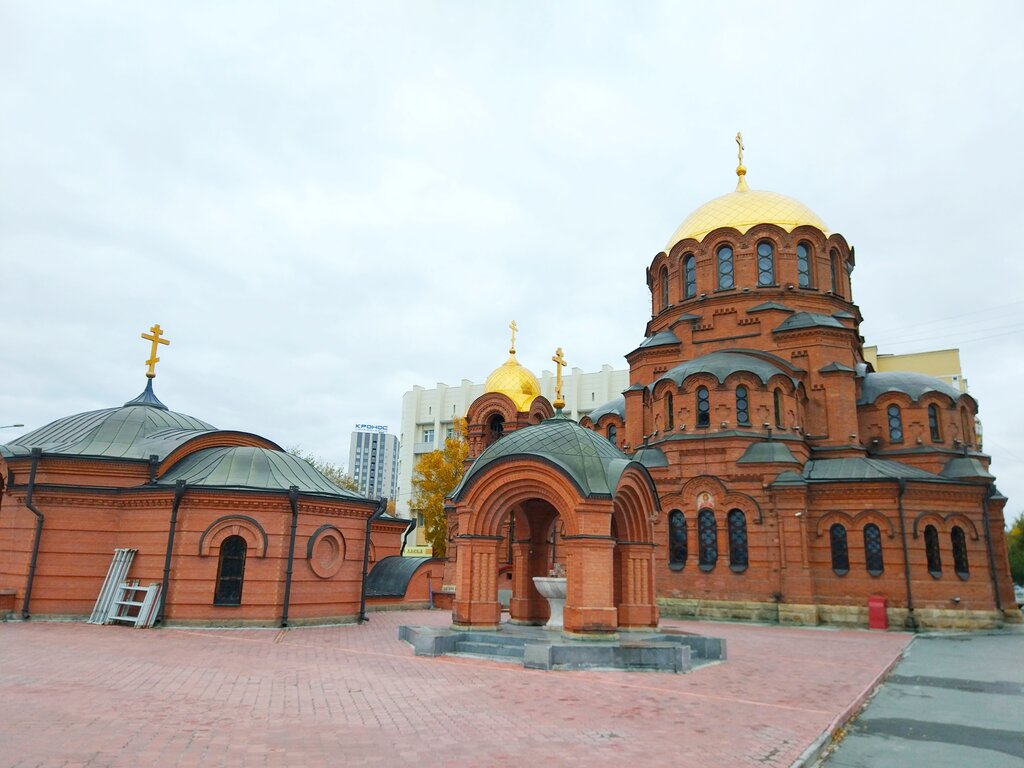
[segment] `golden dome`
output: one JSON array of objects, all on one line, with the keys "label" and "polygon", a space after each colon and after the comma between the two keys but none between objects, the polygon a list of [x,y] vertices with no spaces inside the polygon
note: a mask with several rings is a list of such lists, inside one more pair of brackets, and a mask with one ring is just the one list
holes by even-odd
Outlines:
[{"label": "golden dome", "polygon": [[801,225],[811,225],[829,235],[827,227],[820,217],[798,200],[773,192],[749,189],[741,173],[737,190],[709,201],[691,213],[682,223],[673,235],[665,248],[666,253],[681,240],[692,238],[700,241],[710,232],[721,227],[731,227],[743,234],[756,225],[764,223],[774,224],[789,232]]},{"label": "golden dome", "polygon": [[490,374],[485,382],[484,393],[498,392],[507,396],[516,404],[517,411],[522,412],[526,411],[535,398],[540,396],[540,384],[534,375],[517,361],[513,350],[505,363]]}]

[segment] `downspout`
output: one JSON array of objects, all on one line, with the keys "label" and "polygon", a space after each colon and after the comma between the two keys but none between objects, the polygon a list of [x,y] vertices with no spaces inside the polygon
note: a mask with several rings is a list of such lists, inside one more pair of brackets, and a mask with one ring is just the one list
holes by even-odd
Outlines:
[{"label": "downspout", "polygon": [[998,578],[995,561],[989,518],[989,500],[994,491],[994,486],[990,484],[983,499],[983,503],[982,510],[988,561],[993,584],[996,608],[998,611],[1002,611],[1002,607],[998,583]]},{"label": "downspout", "polygon": [[179,508],[186,489],[186,480],[178,479],[175,485],[167,542],[159,608],[154,624],[162,624],[168,591],[173,549]]},{"label": "downspout", "polygon": [[295,544],[298,520],[298,487],[293,485],[288,489],[288,498],[292,513],[287,566],[285,580],[285,587],[283,605],[283,612],[280,626],[283,628],[288,626],[288,619],[293,568]]},{"label": "downspout", "polygon": [[910,629],[916,632],[918,628],[918,623],[914,613],[911,583],[911,577],[903,501],[904,494],[906,490],[906,479],[897,477],[898,491],[898,511],[904,563],[904,570],[908,613],[904,623],[905,628]]},{"label": "downspout", "polygon": [[22,617],[25,621],[30,618],[29,607],[44,520],[44,515],[33,505],[33,499],[37,467],[42,453],[41,448],[32,448],[31,455],[32,459],[28,484],[25,501],[25,505],[36,517],[36,525],[33,546],[26,585],[22,611]]},{"label": "downspout", "polygon": [[417,517],[411,517],[406,530],[402,537],[402,544],[399,555],[404,557],[404,551],[406,547],[409,535],[417,528]]},{"label": "downspout", "polygon": [[358,618],[358,624],[368,620],[365,609],[366,603],[366,583],[368,571],[371,537],[371,530],[373,522],[383,516],[387,509],[388,499],[384,498],[379,500],[377,508],[373,514],[367,520],[365,529],[364,546],[364,552],[361,583],[360,612]]}]

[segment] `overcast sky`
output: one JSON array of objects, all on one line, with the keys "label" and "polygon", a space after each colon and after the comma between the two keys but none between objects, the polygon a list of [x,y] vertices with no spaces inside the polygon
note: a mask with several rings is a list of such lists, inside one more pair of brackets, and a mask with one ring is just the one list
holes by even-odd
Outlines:
[{"label": "overcast sky", "polygon": [[508,3],[20,2],[0,1],[0,277],[3,289],[0,424],[25,423],[0,435],[5,440],[67,414],[122,404],[142,391],[148,346],[138,335],[158,321],[173,343],[162,349],[155,391],[168,406],[226,428],[243,429],[343,464],[355,422],[399,425],[402,394],[416,384],[479,382],[506,357],[509,320],[519,321],[519,360],[539,374],[558,345],[578,368],[625,367],[623,356],[640,342],[650,310],[644,269],[692,208],[735,187],[735,132],[743,130],[750,186],[796,196],[857,248],[853,284],[867,342],[893,354],[957,346],[984,423],[984,440],[1011,513],[1024,509],[1024,260],[1020,252],[1024,48],[1015,35],[1024,22],[1021,3]]}]

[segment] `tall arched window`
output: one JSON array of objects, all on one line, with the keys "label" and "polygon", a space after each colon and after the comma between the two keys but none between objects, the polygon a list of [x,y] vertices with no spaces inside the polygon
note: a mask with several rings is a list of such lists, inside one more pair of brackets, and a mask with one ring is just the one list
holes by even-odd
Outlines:
[{"label": "tall arched window", "polygon": [[710,427],[710,410],[709,393],[706,387],[700,386],[697,390],[696,394],[697,398],[697,427]]},{"label": "tall arched window", "polygon": [[837,523],[830,526],[830,540],[832,567],[835,574],[841,576],[846,575],[849,570],[849,561],[847,535],[846,528],[841,524]]},{"label": "tall arched window", "polygon": [[798,287],[807,288],[811,286],[811,260],[810,256],[811,252],[810,247],[805,241],[797,244]]},{"label": "tall arched window", "polygon": [[674,571],[682,570],[685,565],[688,554],[688,547],[686,523],[684,514],[678,510],[673,510],[669,515],[669,567]]},{"label": "tall arched window", "polygon": [[930,575],[934,578],[940,578],[942,572],[941,557],[938,532],[934,525],[927,525],[924,531],[924,537],[927,563],[927,567]]},{"label": "tall arched window", "polygon": [[970,423],[967,408],[962,406],[960,411],[961,419],[962,442],[966,444],[970,443]]},{"label": "tall arched window", "polygon": [[892,443],[898,443],[903,442],[903,430],[901,410],[898,405],[893,404],[888,406],[887,411],[887,417],[889,440]]},{"label": "tall arched window", "polygon": [[247,545],[245,539],[240,536],[235,535],[227,537],[221,544],[214,600],[214,605],[240,605],[242,592]]},{"label": "tall arched window", "polygon": [[674,417],[673,396],[671,392],[668,392],[665,397],[665,431],[672,430],[674,427]]},{"label": "tall arched window", "polygon": [[775,270],[774,249],[772,244],[767,241],[761,241],[757,246],[758,286],[771,286],[775,284]]},{"label": "tall arched window", "polygon": [[781,389],[777,388],[773,392],[774,410],[774,415],[776,427],[780,428],[784,428],[783,414],[782,397]]},{"label": "tall arched window", "polygon": [[969,578],[969,567],[965,534],[963,530],[960,526],[954,526],[951,531],[951,540],[953,552],[954,564],[954,568],[957,575],[960,579],[965,580]]},{"label": "tall arched window", "polygon": [[747,388],[741,384],[736,390],[736,416],[738,424],[749,425],[749,397]]},{"label": "tall arched window", "polygon": [[729,541],[730,569],[735,572],[741,572],[746,570],[748,566],[748,550],[747,529],[745,515],[741,510],[734,509],[729,512],[727,517]]},{"label": "tall arched window", "polygon": [[490,442],[494,442],[502,437],[504,429],[504,419],[502,415],[498,414],[494,414],[489,421]]},{"label": "tall arched window", "polygon": [[660,310],[666,309],[669,305],[669,287],[668,268],[663,266],[660,271],[659,275],[660,291]]},{"label": "tall arched window", "polygon": [[612,424],[607,427],[607,437],[609,441],[612,445],[617,445],[617,429],[616,425]]},{"label": "tall arched window", "polygon": [[732,246],[724,245],[717,250],[717,286],[719,290],[724,290],[734,288],[733,255]]},{"label": "tall arched window", "polygon": [[836,296],[840,295],[840,268],[841,266],[838,251],[832,250],[830,254],[831,286],[832,291]]},{"label": "tall arched window", "polygon": [[864,539],[866,569],[870,576],[880,576],[884,570],[884,566],[881,535],[880,530],[876,524],[870,523],[864,527],[863,535]]},{"label": "tall arched window", "polygon": [[928,416],[928,421],[930,433],[931,442],[941,442],[941,435],[938,408],[935,404],[929,405],[927,410]]},{"label": "tall arched window", "polygon": [[698,514],[699,562],[699,566],[702,571],[709,571],[714,568],[717,560],[717,533],[714,512],[709,509],[702,509]]},{"label": "tall arched window", "polygon": [[684,275],[685,297],[690,298],[695,297],[697,288],[696,281],[695,256],[691,254],[684,257],[683,263]]}]

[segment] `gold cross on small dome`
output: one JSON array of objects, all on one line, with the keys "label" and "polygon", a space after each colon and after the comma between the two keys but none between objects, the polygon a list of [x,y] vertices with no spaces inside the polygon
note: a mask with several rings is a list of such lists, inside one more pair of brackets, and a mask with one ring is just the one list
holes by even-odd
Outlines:
[{"label": "gold cross on small dome", "polygon": [[565,404],[562,395],[562,369],[567,363],[563,356],[563,351],[560,346],[551,360],[556,363],[556,386],[555,401],[552,405],[557,409],[564,408]]},{"label": "gold cross on small dome", "polygon": [[509,351],[510,354],[515,354],[515,343],[516,333],[518,329],[517,323],[514,319],[509,325],[509,327],[512,332],[511,341],[511,345]]},{"label": "gold cross on small dome", "polygon": [[170,340],[161,337],[163,332],[159,324],[154,324],[150,330],[150,334],[142,333],[141,338],[151,342],[151,348],[150,357],[146,362],[148,369],[146,375],[150,379],[155,378],[155,365],[161,360],[157,355],[158,345],[170,345]]}]

